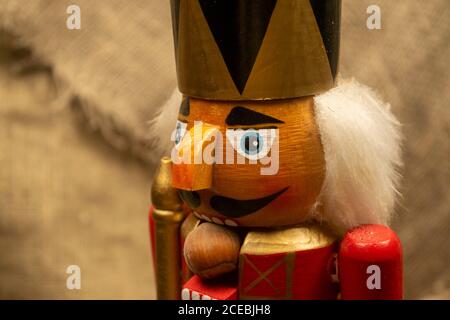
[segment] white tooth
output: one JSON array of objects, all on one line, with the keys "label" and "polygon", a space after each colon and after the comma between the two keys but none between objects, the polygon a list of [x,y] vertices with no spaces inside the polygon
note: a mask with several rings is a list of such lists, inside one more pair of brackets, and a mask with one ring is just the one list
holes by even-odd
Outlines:
[{"label": "white tooth", "polygon": [[237,226],[237,223],[231,220],[227,219],[226,221],[225,219],[225,224],[229,226]]},{"label": "white tooth", "polygon": [[206,295],[203,295],[202,298],[202,300],[212,300],[210,296]]},{"label": "white tooth", "polygon": [[223,221],[215,217],[214,218],[213,216],[212,221],[217,224],[222,225],[225,223],[221,222]]},{"label": "white tooth", "polygon": [[194,291],[192,291],[192,300],[200,300],[200,296],[198,292]]},{"label": "white tooth", "polygon": [[201,217],[202,219],[207,221],[210,222],[211,222],[211,219],[208,217],[204,215],[201,215]]},{"label": "white tooth", "polygon": [[181,293],[181,296],[182,300],[190,300],[190,294],[189,289],[185,288],[184,288]]},{"label": "white tooth", "polygon": [[201,215],[198,213],[194,211],[195,212],[193,212],[196,217],[200,219],[201,219]]}]

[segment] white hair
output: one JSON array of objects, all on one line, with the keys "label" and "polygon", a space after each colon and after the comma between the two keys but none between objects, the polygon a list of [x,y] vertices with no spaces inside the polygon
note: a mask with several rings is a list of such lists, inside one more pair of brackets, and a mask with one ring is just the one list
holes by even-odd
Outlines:
[{"label": "white hair", "polygon": [[364,224],[388,224],[391,217],[398,193],[399,174],[397,170],[402,163],[401,158],[401,142],[400,125],[390,110],[390,105],[385,103],[368,87],[362,85],[353,80],[340,83],[337,87],[325,93],[315,97],[315,116],[319,128],[325,156],[326,168],[326,174],[322,190],[315,208],[323,207],[314,213],[316,218],[327,221],[337,232],[343,233],[349,229]]},{"label": "white hair", "polygon": [[182,99],[182,96],[178,89],[174,89],[170,96],[160,108],[159,114],[149,122],[149,138],[152,151],[156,156],[156,157],[169,156],[174,143],[170,139],[175,128]]}]

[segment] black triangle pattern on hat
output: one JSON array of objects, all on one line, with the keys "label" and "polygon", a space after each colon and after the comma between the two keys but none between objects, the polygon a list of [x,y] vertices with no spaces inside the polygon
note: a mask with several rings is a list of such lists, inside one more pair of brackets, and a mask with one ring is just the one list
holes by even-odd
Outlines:
[{"label": "black triangle pattern on hat", "polygon": [[178,45],[179,23],[180,1],[181,0],[171,0],[172,14],[172,21],[173,31],[174,43],[176,50]]},{"label": "black triangle pattern on hat", "polygon": [[311,6],[313,10],[322,38],[327,54],[333,78],[335,78],[337,73],[339,56],[340,42],[340,28],[341,6],[341,0],[310,0]]},{"label": "black triangle pattern on hat", "polygon": [[184,96],[182,100],[182,102],[180,106],[179,113],[180,114],[187,117],[190,113],[190,97],[188,96]]},{"label": "black triangle pattern on hat", "polygon": [[250,1],[234,0],[199,0],[202,11],[217,44],[220,50],[225,63],[238,91],[242,94],[254,64],[268,27],[273,12],[278,0],[254,0]]}]

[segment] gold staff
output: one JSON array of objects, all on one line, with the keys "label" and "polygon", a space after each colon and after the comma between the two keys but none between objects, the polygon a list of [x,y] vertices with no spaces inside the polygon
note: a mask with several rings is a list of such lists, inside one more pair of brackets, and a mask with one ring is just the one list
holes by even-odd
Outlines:
[{"label": "gold staff", "polygon": [[180,272],[181,268],[180,243],[179,233],[181,223],[185,217],[182,208],[182,202],[179,197],[177,192],[172,186],[171,159],[164,156],[161,160],[160,167],[153,182],[151,192],[152,203],[154,207],[153,216],[155,224],[156,270],[157,298],[163,300],[175,300],[180,298],[181,287],[181,279]]}]

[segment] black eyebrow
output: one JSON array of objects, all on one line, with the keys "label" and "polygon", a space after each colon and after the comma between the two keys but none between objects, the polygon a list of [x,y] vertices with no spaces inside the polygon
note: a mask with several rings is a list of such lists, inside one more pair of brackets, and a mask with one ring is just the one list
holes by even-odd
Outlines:
[{"label": "black eyebrow", "polygon": [[284,123],[284,121],[279,120],[270,116],[263,114],[241,106],[235,106],[231,111],[226,118],[225,123],[230,126],[237,126],[235,125],[246,126],[264,124],[277,124]]}]

